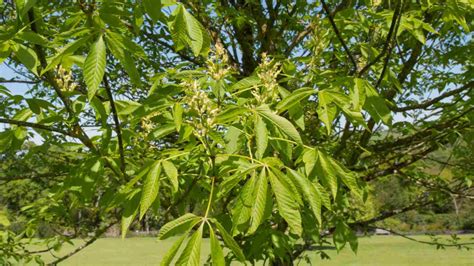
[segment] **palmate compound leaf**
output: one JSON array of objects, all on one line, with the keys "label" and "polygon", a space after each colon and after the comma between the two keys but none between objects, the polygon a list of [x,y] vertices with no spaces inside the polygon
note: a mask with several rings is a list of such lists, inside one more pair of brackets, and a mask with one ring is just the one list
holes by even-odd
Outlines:
[{"label": "palmate compound leaf", "polygon": [[271,123],[282,132],[289,137],[299,144],[302,144],[302,140],[300,135],[297,130],[290,121],[289,121],[285,118],[276,114],[272,111],[271,111],[267,105],[263,105],[261,106],[260,106],[256,109],[257,113],[265,119],[270,123]]},{"label": "palmate compound leaf", "polygon": [[100,35],[96,41],[96,42],[91,45],[90,51],[84,63],[83,71],[85,82],[88,88],[88,97],[90,101],[99,88],[99,86],[102,81],[105,72],[106,60],[106,47],[102,35]]},{"label": "palmate compound leaf", "polygon": [[140,219],[141,219],[157,197],[160,185],[161,163],[161,161],[156,161],[150,168],[144,183],[142,191],[142,196],[140,202]]}]

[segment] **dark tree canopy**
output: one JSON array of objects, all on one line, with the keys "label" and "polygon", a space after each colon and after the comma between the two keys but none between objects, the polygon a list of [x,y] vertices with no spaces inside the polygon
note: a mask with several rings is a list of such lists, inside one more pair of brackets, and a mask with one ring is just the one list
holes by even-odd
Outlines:
[{"label": "dark tree canopy", "polygon": [[[0,212],[0,263],[16,259],[36,258],[40,250],[28,250],[26,239],[48,243],[47,251],[80,236],[90,236],[84,246],[91,244],[113,225],[120,224],[124,238],[129,227],[144,221],[155,221],[161,239],[181,235],[162,263],[199,265],[202,237],[210,237],[212,264],[223,265],[233,261],[248,262],[266,261],[274,265],[290,265],[314,245],[332,244],[339,250],[346,245],[357,250],[357,231],[366,231],[385,219],[407,211],[472,197],[474,133],[473,50],[472,34],[474,6],[471,0],[363,0],[279,1],[235,0],[226,1],[122,0],[49,1],[45,0],[0,0],[0,60],[3,70],[10,68],[16,75],[0,74],[0,163],[0,186],[26,179],[37,193],[33,198],[26,197],[11,210],[28,218],[22,235],[9,230],[9,219],[5,211]],[[368,199],[387,191],[377,191],[375,183],[382,178],[402,180],[414,193],[399,203],[369,212]],[[450,153],[439,164],[445,166],[457,162],[456,174],[449,177],[427,170],[421,163],[440,150]],[[35,236],[44,222],[56,225],[53,236],[38,240]],[[9,88],[16,83],[29,84],[28,93],[18,93]],[[82,246],[53,263],[61,262],[81,250]]]}]

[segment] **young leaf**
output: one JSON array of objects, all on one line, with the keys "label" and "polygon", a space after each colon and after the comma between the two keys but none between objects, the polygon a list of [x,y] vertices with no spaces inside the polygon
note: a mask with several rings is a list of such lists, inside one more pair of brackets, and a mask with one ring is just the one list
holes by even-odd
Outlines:
[{"label": "young leaf", "polygon": [[176,263],[178,265],[200,266],[200,255],[201,251],[202,239],[203,228],[204,222],[194,233],[189,240],[185,248],[178,259]]},{"label": "young leaf", "polygon": [[156,161],[150,168],[144,184],[143,189],[142,195],[140,203],[140,220],[151,205],[155,200],[158,194],[160,183],[161,161]]},{"label": "young leaf", "polygon": [[226,265],[222,247],[221,247],[220,243],[215,234],[213,229],[210,225],[209,228],[210,236],[211,256],[213,264],[213,265],[222,266]]},{"label": "young leaf", "polygon": [[296,128],[286,119],[274,113],[269,109],[267,105],[263,105],[257,108],[257,112],[268,121],[274,125],[283,132],[283,133],[291,138],[299,144],[302,144],[302,140]]},{"label": "young leaf", "polygon": [[274,194],[277,202],[278,208],[280,214],[285,220],[288,224],[292,232],[298,235],[302,234],[301,217],[299,211],[299,207],[297,203],[294,199],[290,189],[284,186],[284,185],[270,170],[269,174],[269,178],[272,188]]},{"label": "young leaf", "polygon": [[263,156],[267,147],[268,143],[268,136],[267,129],[265,123],[261,117],[260,116],[256,116],[255,125],[256,141],[257,151],[256,155],[257,159],[259,159],[263,158]]},{"label": "young leaf", "polygon": [[86,84],[88,88],[88,97],[90,101],[97,91],[102,80],[105,72],[106,60],[106,49],[104,41],[102,35],[100,35],[96,42],[92,44],[91,49],[85,61],[83,69],[84,77]]},{"label": "young leaf", "polygon": [[200,221],[201,221],[201,217],[199,217],[191,213],[187,213],[182,216],[176,219],[169,222],[161,227],[158,237],[161,240],[165,239],[174,235],[177,234],[181,233],[193,227]]},{"label": "young leaf", "polygon": [[171,162],[167,160],[163,160],[162,163],[163,168],[171,183],[173,188],[173,192],[176,193],[178,189],[179,184],[178,179],[178,172],[174,164]]}]

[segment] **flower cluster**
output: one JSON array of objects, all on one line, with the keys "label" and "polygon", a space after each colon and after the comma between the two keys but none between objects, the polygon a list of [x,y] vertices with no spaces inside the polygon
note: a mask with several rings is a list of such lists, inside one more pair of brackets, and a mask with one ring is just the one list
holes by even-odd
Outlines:
[{"label": "flower cluster", "polygon": [[200,88],[198,81],[195,80],[190,82],[183,82],[181,85],[188,88],[187,93],[188,94],[184,100],[188,107],[189,111],[192,115],[188,122],[194,127],[196,135],[205,136],[215,125],[216,121],[216,117],[219,112],[219,108],[217,106],[208,96],[207,92]]},{"label": "flower cluster", "polygon": [[223,47],[219,42],[215,46],[215,51],[213,55],[209,57],[209,58],[206,63],[207,65],[208,70],[208,74],[215,80],[221,80],[227,75],[228,75],[231,70],[231,69],[228,64],[229,59],[225,49]]},{"label": "flower cluster", "polygon": [[278,95],[278,87],[279,85],[277,79],[281,71],[281,64],[271,59],[264,53],[262,56],[262,60],[259,66],[257,74],[262,84],[262,90],[258,91],[255,87],[252,93],[259,103],[263,103],[269,100],[275,100]]},{"label": "flower cluster", "polygon": [[57,76],[55,77],[55,81],[61,90],[66,91],[72,91],[77,87],[77,83],[73,82],[72,78],[72,73],[64,68],[60,65],[57,70]]}]

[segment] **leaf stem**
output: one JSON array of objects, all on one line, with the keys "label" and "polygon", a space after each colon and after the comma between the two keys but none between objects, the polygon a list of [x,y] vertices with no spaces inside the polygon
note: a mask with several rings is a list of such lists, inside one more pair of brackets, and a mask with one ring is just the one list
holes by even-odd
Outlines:
[{"label": "leaf stem", "polygon": [[211,189],[209,198],[208,203],[204,217],[206,219],[207,219],[210,209],[213,196],[214,192],[214,186],[215,180],[215,176],[212,176],[211,181]]}]

